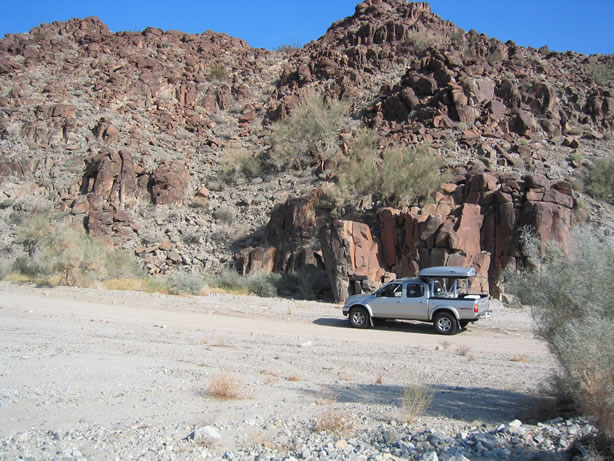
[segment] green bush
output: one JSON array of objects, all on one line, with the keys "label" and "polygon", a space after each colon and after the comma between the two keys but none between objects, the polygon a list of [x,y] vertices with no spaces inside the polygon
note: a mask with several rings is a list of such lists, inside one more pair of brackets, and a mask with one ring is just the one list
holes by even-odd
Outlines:
[{"label": "green bush", "polygon": [[248,291],[251,293],[261,297],[274,297],[278,296],[278,285],[281,275],[274,273],[259,273],[255,274],[250,274],[247,278],[246,283]]},{"label": "green bush", "polygon": [[595,161],[594,167],[590,170],[588,180],[588,189],[592,196],[598,199],[612,201],[614,200],[614,158],[609,158],[605,159],[600,159]]},{"label": "green bush", "polygon": [[310,165],[315,161],[332,157],[338,149],[338,133],[346,124],[348,119],[345,115],[347,105],[343,102],[335,101],[329,103],[319,94],[312,92],[306,94],[302,103],[286,118],[275,123],[272,128],[271,141],[272,149],[270,153],[270,158],[273,164],[280,169],[287,168],[294,168],[301,169]]},{"label": "green bush", "polygon": [[392,147],[385,149],[380,158],[377,152],[377,146],[375,134],[372,130],[366,130],[358,133],[355,142],[351,145],[350,158],[340,166],[339,177],[339,185],[345,196],[350,199],[360,195],[371,194],[385,204],[391,206],[400,206],[422,202],[429,198],[439,186],[448,179],[441,172],[442,163],[433,153],[428,145],[424,145],[413,147]]},{"label": "green bush", "polygon": [[614,285],[612,281],[611,265],[614,258],[614,245],[611,241],[599,239],[595,230],[588,227],[575,229],[568,255],[556,244],[548,244],[543,252],[537,238],[525,231],[521,237],[524,250],[532,269],[514,280],[515,290],[522,303],[532,305],[539,335],[544,338],[560,365],[560,370],[553,380],[556,389],[571,399],[579,410],[593,417],[602,437],[610,441],[609,446],[614,446],[614,342],[611,335],[614,330]]},{"label": "green bush", "polygon": [[141,274],[134,256],[127,252],[114,250],[110,247],[105,246],[101,240],[90,237],[82,227],[63,221],[61,216],[54,216],[46,212],[35,214],[24,220],[16,233],[16,241],[23,244],[29,256],[19,258],[14,262],[12,270],[27,276],[44,280],[48,282],[68,285],[89,286],[92,282]]},{"label": "green bush", "polygon": [[187,294],[192,295],[199,295],[201,292],[205,284],[205,280],[202,276],[180,272],[174,275],[170,280],[169,293],[176,295],[183,295]]}]

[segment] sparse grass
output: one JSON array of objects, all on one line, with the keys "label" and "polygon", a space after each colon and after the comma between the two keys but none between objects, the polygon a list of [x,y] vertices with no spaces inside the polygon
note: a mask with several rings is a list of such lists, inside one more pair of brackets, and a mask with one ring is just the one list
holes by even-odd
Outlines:
[{"label": "sparse grass", "polygon": [[472,349],[471,346],[465,344],[461,344],[457,346],[457,351],[458,355],[463,356],[468,356]]},{"label": "sparse grass", "polygon": [[292,382],[300,382],[301,380],[302,379],[298,376],[294,375],[291,375],[287,377],[286,376],[286,380]]},{"label": "sparse grass", "polygon": [[404,389],[401,400],[401,409],[403,417],[407,423],[413,423],[418,418],[424,414],[431,404],[434,396],[433,391],[425,386],[417,385],[410,385]]},{"label": "sparse grass", "polygon": [[450,342],[443,340],[440,344],[441,348],[445,350],[449,349],[451,345]]},{"label": "sparse grass", "polygon": [[225,374],[219,374],[212,377],[206,390],[209,395],[219,400],[232,400],[239,399],[241,394],[242,383],[240,379],[229,374],[223,373]]}]

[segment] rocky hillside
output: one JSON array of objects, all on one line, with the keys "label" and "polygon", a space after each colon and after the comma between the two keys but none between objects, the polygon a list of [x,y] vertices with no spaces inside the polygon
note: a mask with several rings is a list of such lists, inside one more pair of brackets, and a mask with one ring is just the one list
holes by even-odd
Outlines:
[{"label": "rocky hillside", "polygon": [[[462,30],[431,12],[428,4],[401,0],[370,0],[357,4],[354,15],[334,23],[324,36],[300,49],[273,51],[252,48],[242,40],[217,33],[192,34],[149,28],[141,32],[112,33],[96,17],[42,25],[25,34],[8,35],[0,41],[0,179],[1,251],[8,260],[20,253],[13,240],[15,225],[23,215],[48,206],[67,213],[94,235],[107,236],[116,246],[134,250],[151,273],[185,270],[203,274],[233,260],[242,272],[266,270],[288,271],[310,266],[327,271],[335,297],[374,286],[388,277],[413,274],[417,267],[436,264],[472,264],[480,269],[482,289],[494,289],[501,269],[510,263],[522,264],[517,235],[522,225],[536,227],[539,237],[566,241],[570,225],[589,219],[605,229],[613,228],[607,204],[595,202],[573,187],[596,159],[613,154],[614,105],[613,56],[591,56],[526,48]],[[337,161],[347,154],[347,144],[359,127],[375,128],[380,146],[429,143],[448,167],[452,181],[442,185],[434,203],[422,208],[388,209],[366,197],[357,197],[351,213],[323,205],[321,191],[336,178]],[[270,151],[270,125],[292,113],[308,90],[349,102],[349,127],[339,134],[339,155],[306,171],[265,169],[257,177],[228,179],[221,174],[227,153],[244,149],[261,159]]]}]

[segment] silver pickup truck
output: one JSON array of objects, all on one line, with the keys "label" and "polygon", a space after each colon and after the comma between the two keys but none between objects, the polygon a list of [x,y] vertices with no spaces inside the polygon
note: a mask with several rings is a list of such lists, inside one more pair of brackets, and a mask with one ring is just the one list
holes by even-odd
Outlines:
[{"label": "silver pickup truck", "polygon": [[450,266],[439,266],[421,270],[416,278],[401,278],[388,283],[374,293],[350,296],[343,307],[343,314],[347,316],[352,327],[359,328],[366,328],[373,325],[374,319],[390,319],[413,320],[433,323],[438,333],[450,336],[460,331],[470,323],[491,315],[489,308],[489,298],[487,294],[467,294],[469,278],[475,277],[475,269]]}]

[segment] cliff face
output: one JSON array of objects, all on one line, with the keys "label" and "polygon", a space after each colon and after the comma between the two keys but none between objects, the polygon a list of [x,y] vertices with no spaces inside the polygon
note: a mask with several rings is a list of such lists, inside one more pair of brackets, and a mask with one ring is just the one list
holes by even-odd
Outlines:
[{"label": "cliff face", "polygon": [[[349,102],[351,114],[358,124],[375,128],[381,144],[429,143],[456,173],[454,184],[441,190],[435,210],[396,211],[392,232],[390,220],[371,222],[381,270],[366,270],[381,278],[385,272],[407,273],[411,264],[430,265],[446,261],[459,251],[469,258],[457,263],[476,264],[477,254],[489,256],[485,278],[493,282],[504,255],[515,258],[515,246],[499,251],[497,228],[513,233],[527,220],[540,229],[544,206],[525,203],[554,203],[563,210],[557,225],[574,222],[577,192],[553,186],[582,175],[588,160],[612,153],[610,133],[614,127],[614,89],[602,71],[614,67],[614,58],[528,49],[462,30],[432,13],[428,4],[398,0],[371,0],[357,4],[354,15],[334,23],[324,36],[300,49],[277,52],[250,48],[243,40],[216,33],[193,34],[149,28],[141,32],[112,33],[95,17],[39,26],[26,34],[9,35],[0,41],[0,199],[3,252],[9,259],[19,253],[13,239],[15,217],[49,205],[70,215],[94,234],[108,236],[116,245],[135,250],[152,273],[186,269],[204,272],[227,262],[239,250],[246,271],[250,264],[250,248],[276,248],[277,256],[261,251],[253,264],[283,270],[306,264],[322,267],[324,260],[315,239],[318,229],[331,219],[317,204],[278,229],[273,246],[264,242],[271,232],[263,230],[274,208],[294,196],[310,194],[335,176],[298,175],[290,171],[269,173],[229,185],[221,175],[223,157],[230,151],[246,150],[255,155],[267,152],[270,122],[288,115],[310,88]],[[459,231],[471,205],[477,206],[478,234]],[[437,238],[444,230],[477,250],[476,255]],[[431,229],[423,240],[397,237],[418,225]],[[487,189],[475,189],[474,177],[488,173]],[[596,207],[592,219],[603,226],[610,223]],[[543,177],[537,189],[527,175]],[[561,201],[551,189],[570,198]],[[447,248],[446,256],[431,256]],[[393,250],[390,235],[396,235]]]}]

